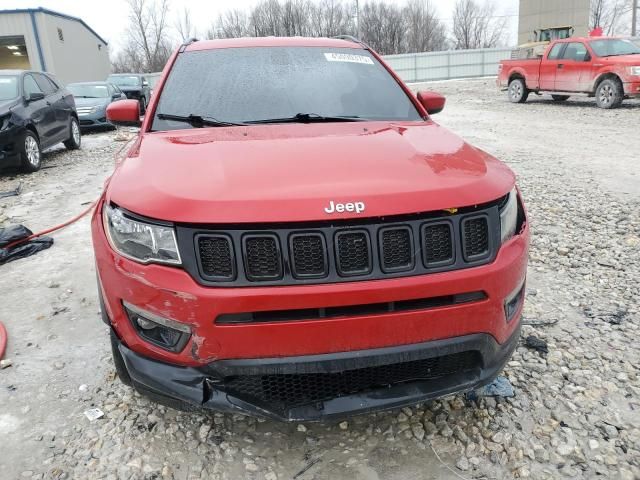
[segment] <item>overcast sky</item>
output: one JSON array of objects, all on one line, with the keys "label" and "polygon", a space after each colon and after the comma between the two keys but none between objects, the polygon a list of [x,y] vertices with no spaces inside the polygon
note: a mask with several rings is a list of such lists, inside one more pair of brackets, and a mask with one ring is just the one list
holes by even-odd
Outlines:
[{"label": "overcast sky", "polygon": [[[0,5],[2,9],[43,7],[81,18],[110,44],[110,51],[117,51],[128,21],[125,0],[1,0]],[[230,8],[249,8],[259,0],[170,0],[172,15],[186,7],[192,11],[192,19],[201,37],[220,13]],[[510,43],[514,43],[517,36],[517,22],[518,0],[500,0],[495,2],[498,7],[496,14],[508,16],[509,36]],[[453,6],[456,0],[432,0],[447,24],[450,22]],[[403,3],[404,0],[386,0],[392,3]]]}]

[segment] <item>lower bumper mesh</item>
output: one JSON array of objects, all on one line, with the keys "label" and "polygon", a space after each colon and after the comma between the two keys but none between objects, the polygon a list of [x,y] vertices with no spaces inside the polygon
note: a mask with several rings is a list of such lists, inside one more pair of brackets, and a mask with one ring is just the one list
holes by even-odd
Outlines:
[{"label": "lower bumper mesh", "polygon": [[467,351],[431,358],[399,363],[362,368],[333,373],[246,375],[226,378],[224,384],[224,389],[230,394],[244,400],[264,406],[277,411],[300,406],[308,405],[331,399],[407,383],[429,380],[460,373],[481,367],[481,357],[478,351]]}]

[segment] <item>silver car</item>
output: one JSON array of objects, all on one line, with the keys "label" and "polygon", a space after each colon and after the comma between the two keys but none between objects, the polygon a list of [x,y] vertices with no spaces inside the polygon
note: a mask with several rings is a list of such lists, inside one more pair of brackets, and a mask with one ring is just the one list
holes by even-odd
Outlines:
[{"label": "silver car", "polygon": [[68,90],[73,94],[75,100],[78,117],[81,128],[85,129],[101,127],[110,127],[114,126],[106,119],[106,108],[111,102],[122,100],[127,98],[125,94],[116,86],[107,82],[84,82],[80,83],[74,83],[67,85]]}]

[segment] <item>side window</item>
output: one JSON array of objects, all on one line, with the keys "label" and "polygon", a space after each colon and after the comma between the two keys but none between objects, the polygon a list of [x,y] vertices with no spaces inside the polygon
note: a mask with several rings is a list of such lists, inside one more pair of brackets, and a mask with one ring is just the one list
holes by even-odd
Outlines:
[{"label": "side window", "polygon": [[24,80],[24,94],[27,98],[33,93],[43,93],[43,92],[34,79],[31,75],[25,75]]},{"label": "side window", "polygon": [[41,90],[45,95],[49,95],[53,93],[57,90],[52,82],[45,76],[41,74],[33,74],[37,83]]},{"label": "side window", "polygon": [[579,42],[572,42],[567,44],[567,47],[564,52],[561,58],[568,60],[572,60],[580,62],[587,60],[587,51],[586,47],[583,43]]},{"label": "side window", "polygon": [[548,60],[553,60],[558,59],[561,51],[565,44],[561,43],[558,43],[554,45],[554,46],[551,50],[548,55]]}]

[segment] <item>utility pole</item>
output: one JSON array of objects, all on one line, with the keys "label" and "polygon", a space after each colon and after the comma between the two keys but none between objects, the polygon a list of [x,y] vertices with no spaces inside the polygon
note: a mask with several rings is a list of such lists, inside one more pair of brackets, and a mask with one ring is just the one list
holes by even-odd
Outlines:
[{"label": "utility pole", "polygon": [[637,32],[637,15],[639,6],[638,4],[638,0],[633,0],[632,5],[632,27],[631,32],[632,36],[636,36]]},{"label": "utility pole", "polygon": [[[356,38],[360,39],[360,15],[359,4],[359,0],[355,0],[355,7],[356,27]],[[633,0],[636,1],[638,0]]]}]

